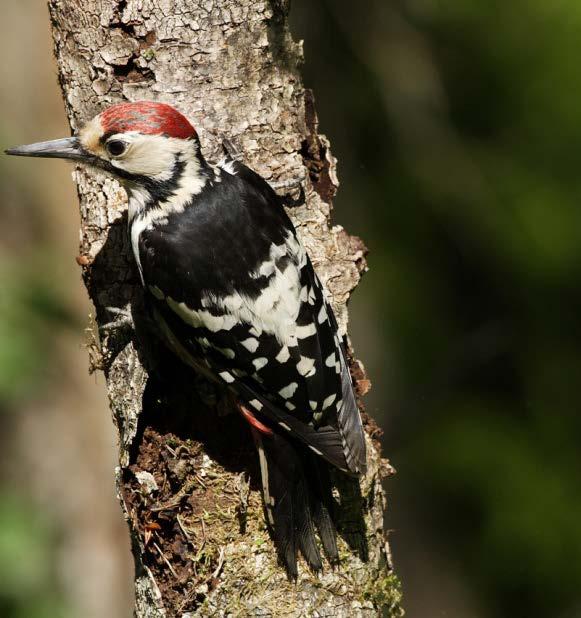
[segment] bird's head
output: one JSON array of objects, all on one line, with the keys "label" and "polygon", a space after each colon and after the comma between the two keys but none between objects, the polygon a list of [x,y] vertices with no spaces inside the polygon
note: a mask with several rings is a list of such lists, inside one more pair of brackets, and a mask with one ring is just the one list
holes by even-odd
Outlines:
[{"label": "bird's head", "polygon": [[99,168],[110,173],[129,186],[142,186],[150,190],[163,186],[183,173],[186,166],[193,166],[198,171],[203,164],[196,131],[186,118],[171,106],[163,103],[142,101],[116,104],[106,109],[90,121],[73,137],[19,146],[5,150],[9,155],[68,159]]}]

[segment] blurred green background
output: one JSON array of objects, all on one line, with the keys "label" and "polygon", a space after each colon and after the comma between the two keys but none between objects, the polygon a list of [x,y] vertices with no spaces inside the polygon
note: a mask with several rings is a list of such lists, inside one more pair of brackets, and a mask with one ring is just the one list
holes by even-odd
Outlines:
[{"label": "blurred green background", "polygon": [[400,473],[387,487],[392,495],[388,526],[394,529],[393,548],[410,616],[581,617],[581,396],[581,173],[581,5],[573,0],[542,2],[538,0],[382,0],[355,2],[295,0],[295,35],[305,38],[305,81],[315,89],[322,129],[328,133],[339,160],[342,185],[336,201],[336,219],[368,242],[371,269],[352,301],[352,337],[375,382],[368,404],[385,431],[384,450]]},{"label": "blurred green background", "polygon": [[[384,450],[399,472],[388,484],[391,505],[387,517],[397,571],[403,580],[407,613],[413,618],[581,618],[581,459],[580,454],[581,306],[581,5],[577,2],[441,0],[294,0],[291,23],[294,36],[305,40],[304,82],[315,91],[322,130],[331,138],[342,184],[335,205],[335,221],[364,238],[370,249],[370,271],[352,300],[351,336],[375,383],[367,407],[384,429]],[[57,161],[28,166],[0,156],[0,458],[0,615],[8,618],[45,616],[128,617],[131,573],[124,530],[111,488],[114,445],[101,379],[87,376],[83,331],[89,309],[75,263],[78,219],[69,168]],[[51,59],[47,15],[43,2],[6,0],[0,9],[0,107],[0,136],[4,145],[66,135],[66,125]],[[74,573],[86,572],[80,590]]]},{"label": "blurred green background", "polygon": [[[0,618],[126,618],[131,615],[132,572],[126,528],[115,498],[112,473],[115,462],[116,445],[102,375],[88,375],[88,357],[84,346],[90,308],[74,257],[78,254],[79,216],[70,166],[48,160],[37,166],[0,154]],[[68,128],[56,76],[46,3],[38,0],[5,0],[0,3],[0,152],[9,145],[68,135]]]}]

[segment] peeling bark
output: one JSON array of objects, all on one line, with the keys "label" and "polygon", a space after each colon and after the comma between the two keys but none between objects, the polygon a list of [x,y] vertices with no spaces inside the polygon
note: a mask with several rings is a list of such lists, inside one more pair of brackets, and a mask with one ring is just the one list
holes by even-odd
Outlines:
[{"label": "peeling bark", "polygon": [[[152,338],[142,320],[141,291],[126,237],[126,194],[115,181],[79,167],[74,173],[81,208],[81,243],[78,261],[96,312],[94,325],[102,325],[116,318],[109,308],[132,311],[136,329],[119,327],[95,333],[89,345],[92,367],[105,373],[113,418],[119,434],[119,465],[116,475],[119,498],[129,526],[136,566],[136,615],[140,617],[181,616],[355,616],[402,615],[398,581],[392,572],[383,521],[385,496],[380,482],[393,471],[378,452],[376,424],[364,418],[369,439],[368,473],[361,484],[369,558],[365,562],[341,540],[341,566],[316,577],[303,566],[297,585],[289,583],[279,565],[264,523],[256,458],[248,430],[216,387],[195,379]],[[270,181],[305,179],[307,203],[289,211],[333,304],[342,332],[346,336],[348,299],[366,268],[364,244],[338,226],[330,227],[331,201],[337,190],[336,164],[327,139],[319,133],[313,95],[303,88],[299,71],[303,52],[287,30],[287,0],[49,0],[60,82],[71,126],[75,130],[104,107],[122,100],[153,99],[170,103],[184,113],[197,128],[208,160],[218,159],[222,134],[228,136],[244,154],[245,162]],[[370,388],[362,364],[352,359],[351,367],[360,397]],[[349,526],[358,525],[349,513],[350,501],[344,498],[341,537],[349,541]],[[351,496],[358,509],[361,496]]]}]

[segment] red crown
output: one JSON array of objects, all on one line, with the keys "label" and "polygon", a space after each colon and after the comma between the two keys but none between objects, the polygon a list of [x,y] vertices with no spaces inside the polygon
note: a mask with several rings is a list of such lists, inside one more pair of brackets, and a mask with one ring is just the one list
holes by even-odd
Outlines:
[{"label": "red crown", "polygon": [[105,134],[120,133],[132,131],[154,135],[165,135],[176,138],[185,139],[196,137],[197,133],[194,128],[184,116],[168,104],[146,101],[122,103],[109,107],[100,114],[101,123]]}]

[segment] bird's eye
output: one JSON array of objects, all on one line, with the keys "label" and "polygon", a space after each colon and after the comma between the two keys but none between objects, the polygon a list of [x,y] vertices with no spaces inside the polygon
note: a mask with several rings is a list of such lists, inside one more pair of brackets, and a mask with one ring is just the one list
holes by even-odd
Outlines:
[{"label": "bird's eye", "polygon": [[112,140],[106,143],[106,148],[109,154],[116,157],[122,155],[125,151],[127,147],[126,143],[122,141],[118,140]]}]

